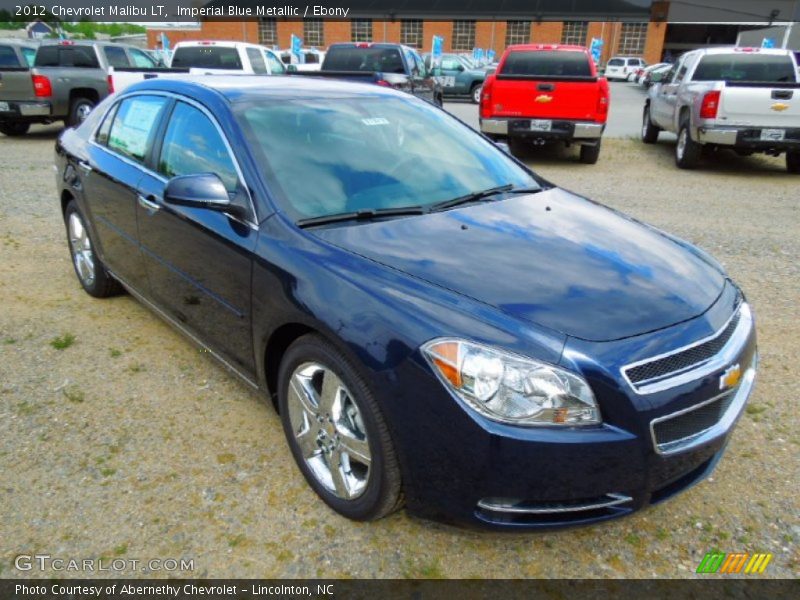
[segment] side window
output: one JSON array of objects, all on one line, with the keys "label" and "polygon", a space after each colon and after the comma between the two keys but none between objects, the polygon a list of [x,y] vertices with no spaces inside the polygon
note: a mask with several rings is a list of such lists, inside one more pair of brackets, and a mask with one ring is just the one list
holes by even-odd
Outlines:
[{"label": "side window", "polygon": [[255,74],[267,74],[267,67],[263,56],[260,50],[255,48],[247,48],[246,51],[253,70]]},{"label": "side window", "polygon": [[415,52],[413,56],[415,62],[419,73],[419,76],[424,78],[428,75],[426,67],[421,57]]},{"label": "side window", "polygon": [[680,83],[680,82],[685,74],[686,70],[685,66],[686,62],[686,58],[681,58],[675,65],[672,70],[672,76],[669,83]]},{"label": "side window", "polygon": [[103,121],[95,137],[96,142],[104,146],[108,144],[109,135],[112,123],[113,123],[115,115],[120,104],[115,104],[108,112]]},{"label": "side window", "polygon": [[35,60],[36,52],[37,51],[32,48],[23,47],[21,50],[27,66],[33,66]]},{"label": "side window", "polygon": [[239,181],[232,159],[221,135],[209,118],[198,109],[183,102],[177,102],[164,137],[157,170],[169,178],[173,176],[206,173],[214,173],[218,175],[230,193],[235,193]]},{"label": "side window", "polygon": [[20,63],[14,50],[11,46],[0,46],[0,67],[19,67]]},{"label": "side window", "polygon": [[129,48],[128,50],[134,67],[141,68],[156,68],[157,66],[154,60],[146,53],[140,50],[133,48]]},{"label": "side window", "polygon": [[104,53],[109,66],[116,68],[125,68],[129,66],[128,59],[124,49],[116,46],[104,46]]},{"label": "side window", "polygon": [[450,58],[443,58],[441,65],[442,70],[458,70],[460,63],[456,59]]},{"label": "side window", "polygon": [[48,67],[59,66],[59,47],[55,45],[43,45],[38,49],[34,63],[35,66],[40,67]]},{"label": "side window", "polygon": [[99,62],[94,47],[90,46],[75,46],[70,48],[62,49],[61,58],[61,64],[65,66],[73,66],[79,68],[99,68]]},{"label": "side window", "polygon": [[277,59],[275,55],[269,52],[265,52],[265,57],[270,69],[272,75],[278,75],[286,73],[286,68],[282,61]]},{"label": "side window", "polygon": [[108,140],[108,148],[139,162],[143,162],[149,148],[152,143],[151,139],[160,116],[167,103],[167,99],[163,97],[142,95],[125,99],[120,104],[110,129]]}]

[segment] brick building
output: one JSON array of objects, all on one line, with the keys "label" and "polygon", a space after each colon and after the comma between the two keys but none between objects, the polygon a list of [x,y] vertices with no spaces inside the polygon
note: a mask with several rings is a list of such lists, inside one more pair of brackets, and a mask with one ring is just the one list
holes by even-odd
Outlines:
[{"label": "brick building", "polygon": [[323,48],[332,43],[346,41],[399,42],[415,47],[422,51],[430,51],[432,35],[444,36],[444,51],[469,52],[474,48],[494,49],[499,56],[508,44],[525,43],[566,43],[589,45],[593,37],[604,39],[602,62],[614,55],[642,56],[648,63],[658,62],[662,57],[667,24],[662,22],[628,22],[550,21],[540,22],[529,20],[490,21],[470,20],[436,21],[413,19],[380,20],[376,19],[329,20],[315,19],[297,20],[279,19],[264,19],[257,21],[203,21],[197,26],[189,28],[148,29],[148,47],[152,48],[162,31],[168,36],[171,45],[183,40],[234,40],[288,48],[292,34],[302,37],[304,45]]}]

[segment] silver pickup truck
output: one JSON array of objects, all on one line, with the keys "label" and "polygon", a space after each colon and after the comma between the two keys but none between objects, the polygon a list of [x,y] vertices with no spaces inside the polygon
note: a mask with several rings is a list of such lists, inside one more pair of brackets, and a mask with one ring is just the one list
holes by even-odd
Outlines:
[{"label": "silver pickup truck", "polygon": [[673,132],[678,136],[675,153],[676,164],[682,168],[695,168],[699,163],[703,147],[729,148],[744,156],[758,152],[776,156],[786,152],[787,171],[800,174],[800,75],[793,52],[785,50],[735,47],[694,50],[683,54],[671,70],[659,78],[649,90],[643,113],[642,138],[645,143],[655,143],[661,130]]},{"label": "silver pickup truck", "polygon": [[[163,73],[148,54],[135,47],[113,43],[89,41],[65,41],[45,42],[37,49],[31,66],[30,59],[31,44],[23,41],[0,42],[0,59],[4,56],[9,60],[0,62],[0,131],[6,135],[24,135],[32,123],[48,123],[63,120],[68,127],[79,124],[97,103],[114,91],[112,72],[132,72]],[[12,61],[12,54],[16,56],[16,62]]]}]

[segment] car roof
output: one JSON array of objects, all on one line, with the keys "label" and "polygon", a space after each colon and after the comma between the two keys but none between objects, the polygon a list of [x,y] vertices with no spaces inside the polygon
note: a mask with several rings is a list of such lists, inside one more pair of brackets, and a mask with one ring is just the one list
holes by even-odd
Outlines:
[{"label": "car roof", "polygon": [[265,46],[251,43],[226,40],[191,40],[189,41],[182,41],[175,44],[174,48],[181,47],[209,46],[230,47],[250,47],[262,49],[270,49]]},{"label": "car roof", "polygon": [[587,48],[583,46],[567,44],[515,44],[507,47],[505,51],[573,51],[588,52]]},{"label": "car roof", "polygon": [[371,83],[364,83],[310,76],[216,75],[205,75],[180,75],[168,78],[152,78],[130,86],[125,92],[158,91],[172,92],[201,100],[222,97],[229,102],[243,101],[260,97],[280,98],[284,99],[307,98],[377,96],[389,96],[408,97],[405,93]]},{"label": "car roof", "polygon": [[707,55],[730,54],[732,53],[778,55],[792,55],[792,50],[776,48],[744,47],[742,46],[728,46],[726,47],[704,48],[693,50],[688,52]]}]

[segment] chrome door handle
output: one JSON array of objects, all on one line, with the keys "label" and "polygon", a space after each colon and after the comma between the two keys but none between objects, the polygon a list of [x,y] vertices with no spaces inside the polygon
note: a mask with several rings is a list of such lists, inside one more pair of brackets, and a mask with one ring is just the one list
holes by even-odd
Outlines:
[{"label": "chrome door handle", "polygon": [[[137,198],[139,205],[149,211],[154,212],[160,210],[160,205],[152,200],[146,197],[141,194],[137,194]],[[152,196],[149,197],[152,198]]]},{"label": "chrome door handle", "polygon": [[78,167],[87,175],[93,171],[93,169],[89,163],[87,161],[79,160],[78,163]]}]

